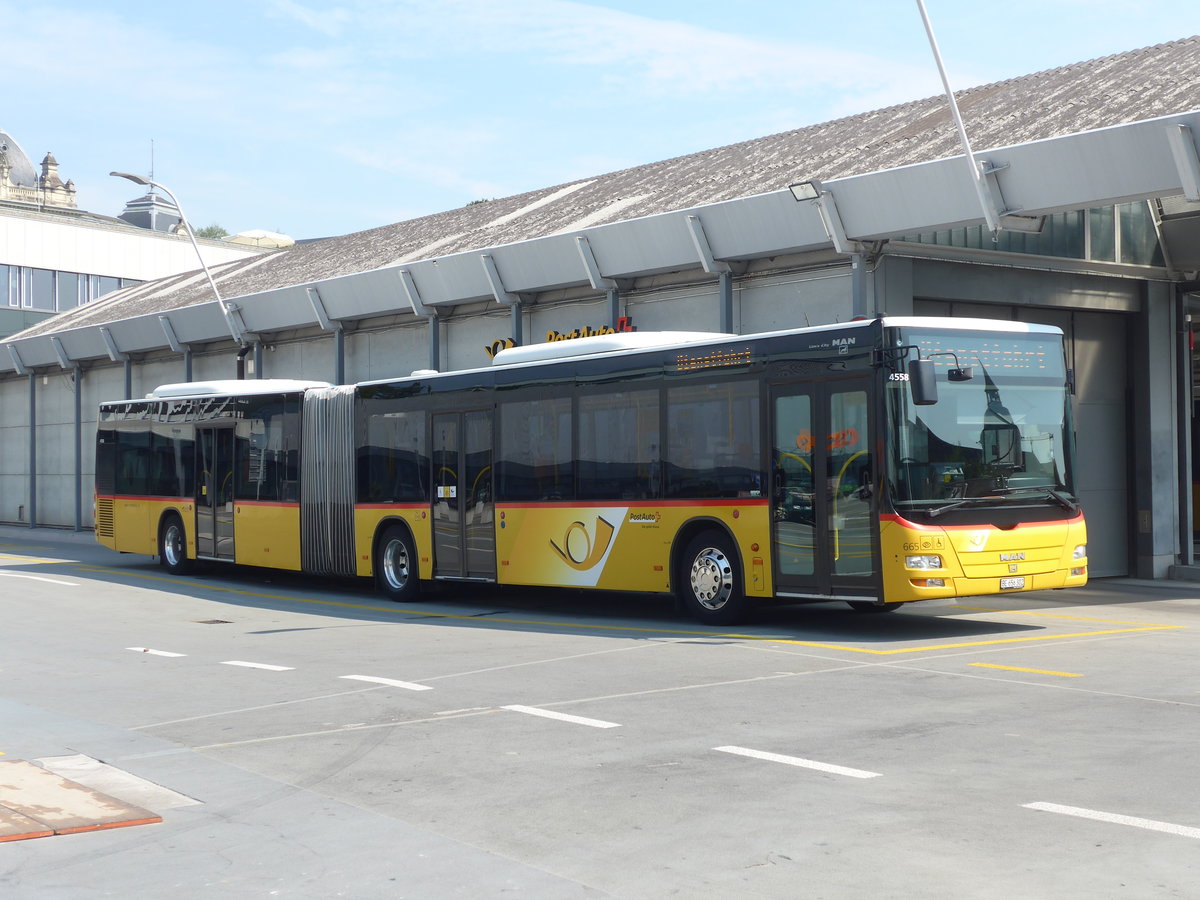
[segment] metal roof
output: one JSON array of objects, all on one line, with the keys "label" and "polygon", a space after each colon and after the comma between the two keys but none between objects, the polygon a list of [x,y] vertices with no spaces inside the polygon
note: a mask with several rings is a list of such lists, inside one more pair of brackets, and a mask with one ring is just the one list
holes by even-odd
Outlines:
[{"label": "metal roof", "polygon": [[[285,252],[213,267],[223,295],[233,300],[248,331],[267,333],[314,325],[322,318],[351,320],[411,310],[417,314],[468,302],[580,286],[602,290],[606,281],[711,266],[711,260],[742,261],[828,247],[831,242],[815,203],[797,203],[785,186],[813,178],[822,180],[850,240],[873,240],[983,221],[944,98],[935,97],[725,147],[350,235],[307,243]],[[986,160],[998,208],[1030,215],[1189,192],[1200,131],[1200,36],[960,91],[958,99],[979,160]],[[0,357],[0,371],[39,366],[224,339],[230,332],[201,272],[146,283],[47,320],[6,341],[13,349]]]}]

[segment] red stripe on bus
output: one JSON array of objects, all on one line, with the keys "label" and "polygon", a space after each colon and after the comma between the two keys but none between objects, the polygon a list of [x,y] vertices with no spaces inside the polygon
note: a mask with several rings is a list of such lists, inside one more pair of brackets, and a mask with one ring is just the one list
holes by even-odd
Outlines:
[{"label": "red stripe on bus", "polygon": [[431,505],[427,502],[397,502],[393,503],[380,503],[358,504],[353,505],[355,510],[364,510],[383,509],[387,510],[402,509],[428,509]]},{"label": "red stripe on bus", "polygon": [[[101,500],[151,502],[180,503],[195,503],[197,498],[147,495],[133,495],[97,494],[94,499]],[[241,506],[297,508],[301,505],[298,501],[287,502],[283,501],[270,501],[238,499],[231,501]]]},{"label": "red stripe on bus", "polygon": [[979,530],[980,528],[993,527],[1006,531],[1018,528],[1070,525],[1083,521],[1084,516],[1081,512],[1068,519],[1056,519],[1040,521],[1021,522],[1011,528],[1001,528],[989,522],[963,525],[924,525],[913,522],[897,514],[880,514],[880,521],[885,522],[891,521],[912,530],[925,531]]},{"label": "red stripe on bus", "polygon": [[739,499],[673,500],[579,501],[554,501],[506,502],[500,501],[495,504],[496,508],[514,509],[531,508],[589,508],[662,507],[680,508],[701,507],[766,506],[768,502],[767,498],[744,498]]},{"label": "red stripe on bus", "polygon": [[185,502],[189,503],[194,501],[194,497],[166,496],[138,495],[123,495],[109,494],[103,495],[97,494],[95,499],[120,500],[149,501],[156,502],[169,502],[176,503]]}]

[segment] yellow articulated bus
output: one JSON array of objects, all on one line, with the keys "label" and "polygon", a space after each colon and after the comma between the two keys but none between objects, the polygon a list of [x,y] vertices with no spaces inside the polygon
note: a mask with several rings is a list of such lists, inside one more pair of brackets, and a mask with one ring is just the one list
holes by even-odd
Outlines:
[{"label": "yellow articulated bus", "polygon": [[502,350],[487,368],[341,386],[279,379],[166,385],[142,399],[102,403],[97,441],[96,528],[99,541],[117,551],[156,554],[172,573],[208,559],[322,574],[368,576],[395,601],[417,600],[422,584],[440,580],[671,594],[699,621],[723,625],[739,622],[761,601],[845,601],[858,611],[886,611],[919,600],[1079,586],[1087,581],[1086,529],[1074,492],[1074,451],[1062,333],[1057,328],[991,320],[883,317],[843,324],[746,336],[687,333],[623,333]]}]

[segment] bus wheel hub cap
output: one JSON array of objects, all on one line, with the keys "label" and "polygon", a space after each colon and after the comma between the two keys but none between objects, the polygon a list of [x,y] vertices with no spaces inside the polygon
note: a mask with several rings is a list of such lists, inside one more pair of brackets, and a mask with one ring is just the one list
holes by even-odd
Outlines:
[{"label": "bus wheel hub cap", "polygon": [[729,576],[729,567],[724,555],[714,549],[709,549],[700,554],[693,563],[690,580],[693,592],[698,601],[708,609],[719,609],[728,600],[732,585]]}]

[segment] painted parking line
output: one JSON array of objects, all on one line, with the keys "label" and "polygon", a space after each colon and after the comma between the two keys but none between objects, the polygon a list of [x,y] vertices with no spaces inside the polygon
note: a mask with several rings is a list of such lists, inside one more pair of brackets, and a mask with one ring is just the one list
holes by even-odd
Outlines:
[{"label": "painted parking line", "polygon": [[762,760],[780,763],[792,766],[811,769],[827,773],[862,779],[881,777],[881,773],[867,771],[796,757],[735,746],[723,746],[712,748],[717,751]]},{"label": "painted parking line", "polygon": [[186,656],[186,654],[141,647],[128,647],[127,650],[155,656],[177,658]]},{"label": "painted parking line", "polygon": [[294,667],[272,665],[268,664],[234,660],[229,661],[224,661],[220,664],[272,671],[286,671],[293,670]]},{"label": "painted parking line", "polygon": [[1062,677],[1082,677],[1081,673],[1076,673],[1011,666],[977,662],[970,664],[971,666],[1017,672],[1048,675]]},{"label": "painted parking line", "polygon": [[615,723],[594,719],[566,714],[540,708],[518,705],[509,705],[501,707],[504,709],[535,716],[597,728],[611,728],[620,727],[619,723]]},{"label": "painted parking line", "polygon": [[79,583],[40,576],[14,572],[6,570],[0,570],[0,576],[7,577],[21,578],[31,580],[63,586],[80,586]]},{"label": "painted parking line", "polygon": [[1043,802],[1023,804],[1024,808],[1115,824],[1134,827],[1196,839],[1200,839],[1200,828],[1186,826],[1149,819]]},{"label": "painted parking line", "polygon": [[338,676],[343,679],[360,681],[401,688],[413,691],[421,691],[432,690],[431,686],[380,677],[361,675]]}]

